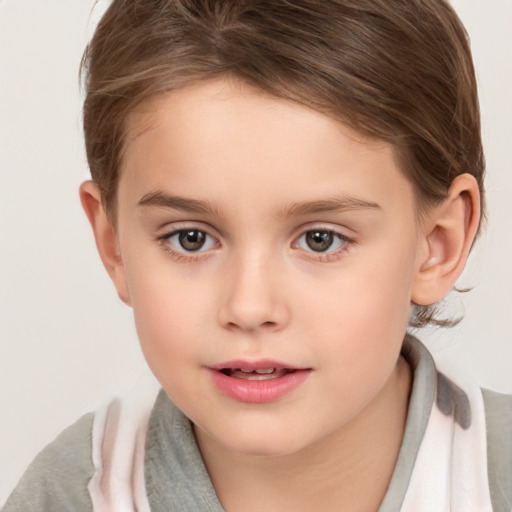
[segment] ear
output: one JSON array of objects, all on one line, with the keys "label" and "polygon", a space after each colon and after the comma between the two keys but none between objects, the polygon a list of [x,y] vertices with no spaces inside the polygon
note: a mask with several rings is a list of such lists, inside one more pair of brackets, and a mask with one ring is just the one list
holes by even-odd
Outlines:
[{"label": "ear", "polygon": [[439,301],[449,292],[464,269],[468,256],[477,232],[480,220],[480,195],[478,185],[474,177],[468,174],[463,174],[456,177],[449,189],[447,197],[442,203],[427,214],[423,224],[425,228],[424,241],[425,250],[419,262],[419,267],[412,289],[412,302],[419,305],[430,305]]},{"label": "ear", "polygon": [[119,249],[118,239],[116,231],[109,219],[102,204],[100,191],[98,185],[90,180],[82,183],[79,190],[81,203],[92,228],[99,254],[104,266],[113,282],[122,301],[131,306],[131,303],[124,268]]}]

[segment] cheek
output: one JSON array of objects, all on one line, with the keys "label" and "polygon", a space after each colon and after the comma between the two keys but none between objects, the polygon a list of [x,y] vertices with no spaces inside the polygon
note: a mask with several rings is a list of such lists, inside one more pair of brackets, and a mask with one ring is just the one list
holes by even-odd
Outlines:
[{"label": "cheek", "polygon": [[295,293],[308,298],[302,313],[302,328],[308,332],[308,336],[314,338],[324,337],[325,356],[338,360],[350,361],[357,365],[362,364],[361,355],[375,354],[375,356],[390,360],[397,356],[406,330],[409,316],[411,292],[414,273],[414,255],[413,244],[406,247],[397,247],[393,250],[385,247],[364,253],[358,253],[355,258],[338,272],[334,272],[326,279],[311,286],[308,295],[304,291]]},{"label": "cheek", "polygon": [[354,335],[358,331],[390,329],[396,329],[395,319],[400,325],[403,331],[404,319],[408,319],[411,291],[412,273],[407,270],[407,266],[396,264],[392,265],[378,262],[370,266],[363,265],[358,269],[351,268],[346,272],[342,270],[338,276],[334,275],[325,283],[317,283],[309,289],[307,294],[303,292],[301,296],[308,297],[306,310],[315,311],[320,318],[313,323],[317,326],[330,326],[342,333],[354,329]]},{"label": "cheek", "polygon": [[168,264],[159,265],[154,262],[146,266],[137,261],[137,265],[125,264],[127,278],[137,331],[141,347],[148,362],[152,368],[169,364],[169,362],[192,359],[197,346],[197,341],[202,339],[207,319],[211,317],[211,310],[208,306],[211,302],[206,285],[199,290],[197,284],[172,270]]},{"label": "cheek", "polygon": [[[385,265],[387,273],[381,273],[380,264],[376,263],[371,271],[367,268],[365,273],[353,273],[330,283],[321,300],[310,296],[310,301],[304,310],[302,328],[310,342],[311,349],[318,365],[324,370],[325,385],[340,403],[344,403],[348,416],[354,415],[373,399],[385,385],[396,366],[407,325],[409,314],[409,291],[408,280],[398,278],[400,266]],[[322,412],[328,414],[328,408]]]},{"label": "cheek", "polygon": [[134,304],[134,314],[136,327],[141,349],[147,362],[153,373],[162,386],[176,403],[180,403],[179,397],[190,385],[190,371],[197,371],[204,356],[202,341],[206,339],[203,324],[197,319],[204,318],[204,313],[199,309],[197,301],[188,301],[182,296],[180,301],[179,294],[171,293],[172,298],[165,297],[160,302],[158,294],[148,294],[147,300]]}]

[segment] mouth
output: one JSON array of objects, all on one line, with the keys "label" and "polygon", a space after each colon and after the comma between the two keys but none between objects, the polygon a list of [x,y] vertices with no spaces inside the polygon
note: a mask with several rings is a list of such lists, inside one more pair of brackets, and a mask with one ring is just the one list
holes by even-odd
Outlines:
[{"label": "mouth", "polygon": [[217,365],[208,368],[215,387],[223,394],[237,401],[249,403],[264,403],[276,401],[289,394],[306,381],[312,372],[312,368],[293,367],[282,363],[267,360],[258,362],[232,361]]},{"label": "mouth", "polygon": [[263,368],[251,370],[240,368],[224,368],[219,371],[229,377],[248,380],[265,380],[276,379],[297,371],[298,370],[292,369],[271,367],[269,368]]}]

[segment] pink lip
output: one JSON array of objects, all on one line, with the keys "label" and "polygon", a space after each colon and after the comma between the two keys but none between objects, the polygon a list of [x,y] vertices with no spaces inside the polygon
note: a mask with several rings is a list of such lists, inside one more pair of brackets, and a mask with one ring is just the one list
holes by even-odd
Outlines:
[{"label": "pink lip", "polygon": [[[276,401],[292,391],[308,378],[311,372],[311,368],[298,368],[275,361],[267,360],[262,360],[251,362],[239,360],[235,360],[208,367],[208,370],[216,387],[225,395],[237,401],[249,403],[266,403]],[[261,380],[251,380],[233,377],[225,374],[220,370],[227,369],[239,369],[247,371],[253,371],[259,369],[270,369],[268,368],[285,369],[289,371],[282,376]]]}]

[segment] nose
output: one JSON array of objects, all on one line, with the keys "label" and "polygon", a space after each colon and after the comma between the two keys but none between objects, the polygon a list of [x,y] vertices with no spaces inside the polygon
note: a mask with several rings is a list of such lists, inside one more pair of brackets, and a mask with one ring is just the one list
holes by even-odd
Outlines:
[{"label": "nose", "polygon": [[231,330],[240,330],[246,332],[253,332],[261,330],[274,331],[282,329],[289,322],[289,310],[285,293],[283,293],[282,273],[278,265],[272,263],[271,259],[262,254],[253,254],[242,257],[230,262],[222,280],[223,299],[219,309],[219,321],[222,326]]}]

